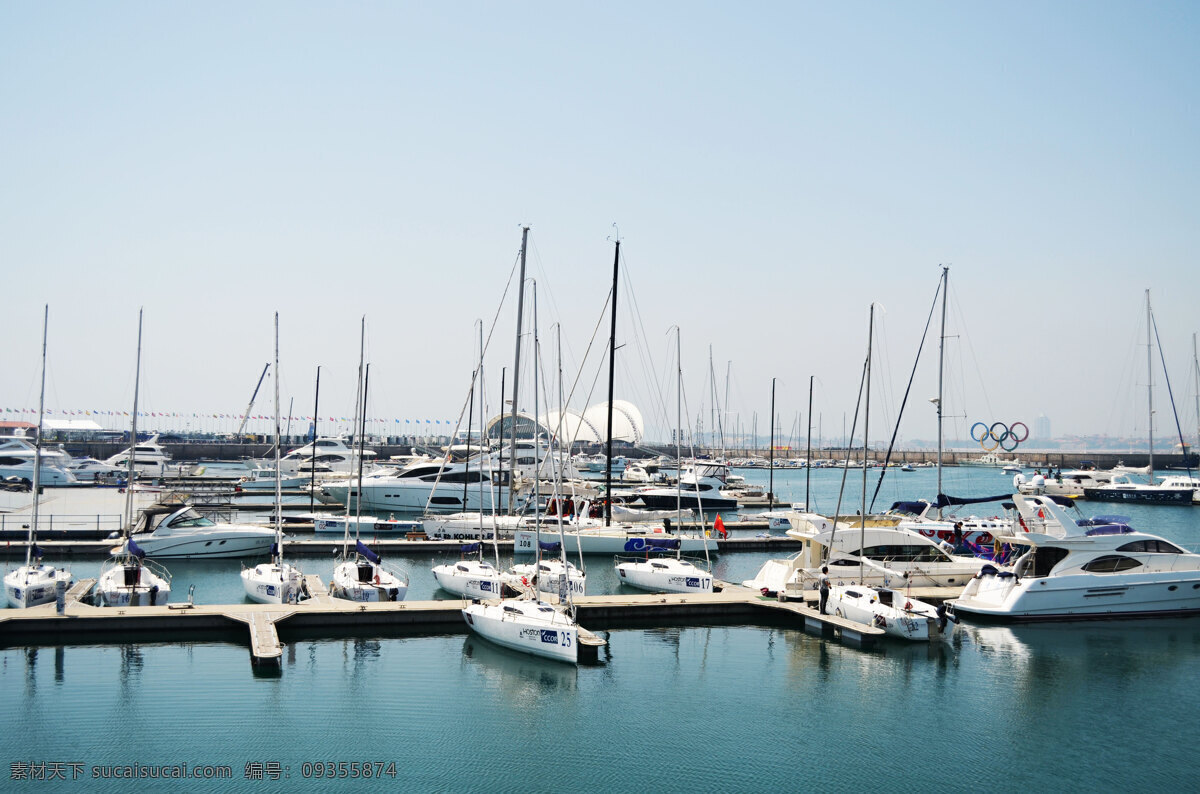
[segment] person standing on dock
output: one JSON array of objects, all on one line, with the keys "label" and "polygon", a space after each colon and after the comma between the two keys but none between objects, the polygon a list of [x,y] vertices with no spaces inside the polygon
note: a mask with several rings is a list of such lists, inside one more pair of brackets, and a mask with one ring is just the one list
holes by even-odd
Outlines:
[{"label": "person standing on dock", "polygon": [[828,567],[824,565],[818,578],[819,588],[819,610],[820,614],[826,614],[827,603],[830,590],[828,571]]}]

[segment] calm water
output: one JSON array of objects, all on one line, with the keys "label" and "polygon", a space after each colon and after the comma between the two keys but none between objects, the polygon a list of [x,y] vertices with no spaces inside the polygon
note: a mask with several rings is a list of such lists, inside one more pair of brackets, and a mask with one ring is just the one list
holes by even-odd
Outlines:
[{"label": "calm water", "polygon": [[[92,767],[126,764],[229,765],[232,780],[139,781],[134,790],[244,790],[280,786],[329,791],[332,782],[313,778],[312,762],[395,762],[395,777],[353,782],[355,787],[453,791],[667,791],[1044,789],[1083,790],[1183,789],[1200,758],[1190,737],[1200,697],[1193,682],[1200,653],[1200,619],[1006,628],[962,626],[947,646],[889,646],[865,653],[782,627],[705,625],[610,632],[602,666],[575,668],[514,654],[465,635],[352,638],[288,637],[282,674],[263,678],[252,673],[246,646],[230,642],[11,648],[0,649],[0,700],[10,721],[4,736],[6,790],[131,789],[128,782],[92,779]],[[1134,524],[1192,547],[1200,541],[1200,508],[1124,507]],[[177,581],[189,576],[213,602],[240,598],[240,581],[228,563],[209,571],[171,564]],[[1002,492],[1010,479],[997,473],[956,471],[954,494]],[[10,779],[16,762],[59,764],[68,781],[19,783]],[[764,555],[730,554],[718,559],[717,576],[735,580],[753,574]],[[414,576],[412,598],[432,596],[428,557],[402,561]],[[905,473],[901,497],[933,496],[932,472]],[[813,472],[822,483],[816,506],[831,512],[840,473]],[[280,784],[246,780],[247,764],[279,764]],[[776,474],[778,490],[792,498],[803,499],[803,472]],[[607,561],[588,558],[589,576],[602,593]],[[305,569],[321,573],[332,561],[309,559]]]}]

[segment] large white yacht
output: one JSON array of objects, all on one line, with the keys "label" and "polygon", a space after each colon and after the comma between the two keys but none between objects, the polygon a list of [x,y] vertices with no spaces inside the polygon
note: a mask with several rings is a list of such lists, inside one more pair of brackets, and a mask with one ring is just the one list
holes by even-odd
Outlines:
[{"label": "large white yacht", "polygon": [[973,577],[985,564],[985,560],[950,553],[948,544],[899,526],[868,526],[864,528],[841,520],[835,527],[830,519],[812,513],[791,513],[788,518],[794,527],[786,532],[789,536],[804,542],[802,550],[790,558],[768,560],[753,579],[743,581],[743,586],[779,595],[783,599],[801,599],[805,591],[816,589],[818,572],[824,563],[829,566],[832,583],[896,586],[905,580],[915,586],[961,586]]},{"label": "large white yacht", "polygon": [[[162,477],[173,471],[170,465],[171,456],[158,441],[160,435],[156,434],[147,440],[136,442],[131,449],[124,450],[109,457],[103,462],[121,469],[128,468],[130,453],[133,457],[133,465],[136,472],[142,475],[154,477]],[[178,470],[180,474],[189,473],[192,466],[181,466]]]},{"label": "large white yacht", "polygon": [[971,618],[1012,621],[1106,619],[1166,616],[1200,612],[1200,557],[1160,537],[1132,529],[1123,517],[1115,516],[1077,521],[1048,497],[1037,495],[1018,495],[1013,497],[1020,515],[1019,528],[1001,541],[1033,547],[1008,570],[988,565],[966,587],[961,596],[952,603],[953,613]]},{"label": "large white yacht", "polygon": [[365,511],[418,512],[423,511],[432,512],[491,511],[494,498],[497,508],[506,506],[508,490],[505,486],[489,486],[492,477],[485,471],[481,471],[477,462],[472,464],[431,462],[416,463],[401,469],[387,469],[362,478],[361,485],[357,478],[341,482],[328,483],[320,487],[319,497],[325,502],[336,502]]},{"label": "large white yacht", "polygon": [[[314,470],[317,475],[337,472],[348,473],[358,471],[358,452],[348,446],[342,437],[319,437],[315,441],[290,451],[280,459],[280,474],[313,474]],[[370,450],[364,450],[362,456],[365,470],[373,470],[376,453]],[[259,461],[261,467],[268,466],[273,467],[274,461]]]},{"label": "large white yacht", "polygon": [[[0,438],[0,480],[12,478],[33,482],[33,469],[36,450],[34,444],[24,438],[15,436]],[[63,451],[43,448],[40,452],[40,486],[63,486],[76,485],[80,482],[69,469],[71,458]]]},{"label": "large white yacht", "polygon": [[724,495],[721,490],[726,484],[729,474],[728,466],[722,463],[699,461],[683,471],[677,486],[647,486],[636,489],[628,494],[629,500],[638,501],[647,508],[659,510],[675,510],[678,504],[683,510],[698,509],[710,512],[714,511],[737,510],[739,500],[734,496]]}]

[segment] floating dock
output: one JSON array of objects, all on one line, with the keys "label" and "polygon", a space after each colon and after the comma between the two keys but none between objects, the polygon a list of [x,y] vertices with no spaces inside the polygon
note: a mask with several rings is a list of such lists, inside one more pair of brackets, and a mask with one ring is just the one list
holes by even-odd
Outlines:
[{"label": "floating dock", "polygon": [[[248,630],[252,664],[267,667],[280,665],[284,646],[278,633],[311,634],[327,630],[362,633],[384,629],[428,633],[461,633],[468,630],[460,614],[468,600],[443,600],[364,603],[332,598],[318,575],[304,577],[311,598],[296,604],[278,605],[249,604],[201,605],[188,602],[142,607],[98,607],[82,602],[95,580],[82,580],[68,591],[63,614],[58,614],[54,603],[21,610],[0,610],[0,644],[58,645],[70,642],[131,641],[139,637],[188,636],[218,633],[235,637],[239,626]],[[680,624],[736,620],[751,624],[759,622],[797,624],[805,630],[867,649],[885,634],[882,630],[829,615],[821,615],[805,602],[778,602],[747,588],[725,583],[720,592],[709,594],[648,594],[581,597],[575,600],[579,622],[596,631],[621,626]],[[912,596],[932,602],[955,597],[960,591],[955,588],[913,588]],[[606,642],[591,631],[581,629],[581,651],[596,653]]]}]

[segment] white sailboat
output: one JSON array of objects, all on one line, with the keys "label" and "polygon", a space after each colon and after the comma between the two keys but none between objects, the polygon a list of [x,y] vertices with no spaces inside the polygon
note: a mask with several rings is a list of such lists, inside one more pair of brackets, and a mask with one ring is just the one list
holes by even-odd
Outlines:
[{"label": "white sailboat", "polygon": [[[166,603],[169,599],[171,579],[170,573],[165,568],[145,560],[146,554],[131,537],[133,526],[133,488],[126,488],[124,525],[126,541],[109,561],[103,565],[94,590],[96,602],[101,606],[153,606]],[[135,368],[135,384],[130,438],[136,439],[140,374],[140,364],[142,329],[142,310],[139,311],[137,356]],[[127,458],[127,483],[133,483],[135,474],[134,455]]]},{"label": "white sailboat", "polygon": [[[678,537],[648,538],[645,559],[615,558],[615,568],[622,583],[641,589],[656,592],[691,593],[713,593],[713,578],[706,544],[704,567],[681,556],[681,542]],[[682,376],[680,354],[680,332],[677,325],[677,427],[682,427]],[[682,523],[682,500],[681,493],[683,478],[679,477],[676,484],[677,496],[676,506],[678,522]],[[674,558],[652,558],[652,552],[674,549],[676,554]],[[682,432],[676,432],[676,458],[680,460]]]},{"label": "white sailboat", "polygon": [[[860,573],[860,582],[856,585],[836,584],[830,587],[826,610],[832,610],[835,615],[863,624],[883,629],[890,636],[913,641],[928,641],[948,637],[949,619],[945,607],[938,608],[886,587],[867,587]],[[863,447],[863,472],[860,520],[860,572],[868,565],[882,568],[865,557],[867,503],[866,494],[868,463],[871,360],[874,321],[874,306],[872,302],[870,313],[868,349],[864,372],[865,397]]]},{"label": "white sailboat", "polygon": [[25,563],[4,576],[5,595],[12,608],[25,608],[55,601],[58,586],[69,587],[73,580],[70,571],[39,562],[43,554],[36,544],[36,535],[39,516],[42,431],[43,425],[47,334],[48,328],[48,304],[44,311],[41,387],[38,414],[38,428],[32,472],[32,514],[29,528]]},{"label": "white sailboat", "polygon": [[[380,557],[358,538],[358,530],[361,525],[361,500],[355,516],[356,537],[353,553],[349,547],[350,505],[346,504],[346,519],[342,557],[334,569],[330,590],[333,597],[359,602],[402,601],[408,592],[409,577],[385,567]],[[365,343],[365,320],[364,316],[360,338],[360,361],[358,373],[358,396],[355,409],[355,420],[358,433],[358,475],[361,482],[366,419],[366,400],[369,369],[364,373]]]},{"label": "white sailboat", "polygon": [[[284,548],[281,515],[281,487],[279,477],[279,444],[275,443],[275,468],[276,477],[274,518],[275,528],[275,542],[272,548],[272,560],[268,563],[260,564],[252,568],[245,568],[240,572],[247,597],[259,603],[272,604],[295,603],[306,595],[303,575],[297,567],[284,562]],[[275,334],[275,365],[274,369],[275,403],[275,435],[277,442],[280,436],[279,398],[279,321],[277,311],[274,316]]]},{"label": "white sailboat", "polygon": [[[554,660],[574,664],[578,663],[581,630],[576,619],[576,613],[569,586],[564,588],[559,603],[553,605],[528,596],[517,599],[474,600],[463,608],[462,615],[471,630],[494,643],[519,651]],[[524,287],[524,263],[528,228],[523,229],[521,281],[521,294]],[[560,559],[565,566],[566,560],[562,545],[560,528]],[[537,349],[536,321],[533,348]],[[518,320],[518,336],[521,327]]]}]

